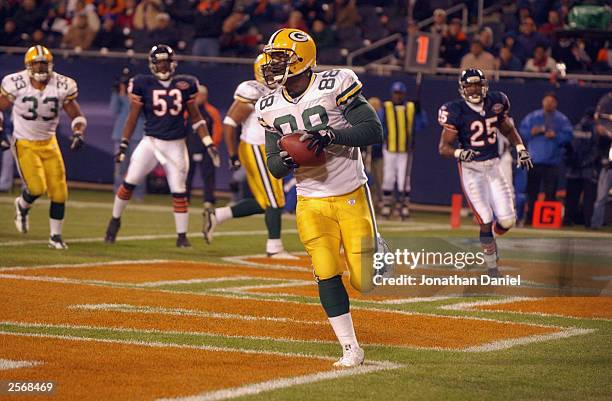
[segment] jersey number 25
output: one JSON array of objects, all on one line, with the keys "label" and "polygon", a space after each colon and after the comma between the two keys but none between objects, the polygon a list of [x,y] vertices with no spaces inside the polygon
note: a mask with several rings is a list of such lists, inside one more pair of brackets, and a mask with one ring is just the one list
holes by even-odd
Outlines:
[{"label": "jersey number 25", "polygon": [[496,138],[497,128],[493,126],[497,121],[497,116],[486,118],[484,126],[482,121],[478,120],[473,121],[470,127],[472,134],[470,138],[470,145],[473,147],[481,147],[486,145],[485,140],[483,134],[485,130],[485,124],[486,126],[486,140],[488,144],[492,144],[496,143]]}]

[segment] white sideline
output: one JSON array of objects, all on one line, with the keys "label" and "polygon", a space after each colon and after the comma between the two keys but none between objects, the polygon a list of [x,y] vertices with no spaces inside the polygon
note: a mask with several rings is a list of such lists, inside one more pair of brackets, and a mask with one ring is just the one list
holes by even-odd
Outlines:
[{"label": "white sideline", "polygon": [[556,333],[523,337],[496,341],[486,344],[466,348],[461,351],[468,352],[485,352],[496,351],[510,348],[515,346],[547,341],[592,333],[596,331],[595,329],[584,329],[572,327]]},{"label": "white sideline", "polygon": [[17,369],[21,368],[32,367],[37,366],[42,364],[42,362],[34,361],[21,361],[4,359],[0,359],[0,371],[5,370]]}]

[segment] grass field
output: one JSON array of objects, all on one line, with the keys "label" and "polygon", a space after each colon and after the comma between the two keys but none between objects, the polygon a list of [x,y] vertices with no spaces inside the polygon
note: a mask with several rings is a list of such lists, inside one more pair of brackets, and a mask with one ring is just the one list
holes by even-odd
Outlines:
[{"label": "grass field", "polygon": [[[516,269],[529,278],[528,291],[511,296],[487,295],[466,297],[452,292],[421,298],[351,294],[356,331],[366,351],[367,364],[357,369],[336,370],[330,365],[341,354],[320,304],[306,256],[297,261],[273,261],[262,256],[267,236],[261,216],[226,222],[211,246],[202,241],[200,211],[196,206],[191,210],[191,249],[177,249],[169,197],[148,196],[145,202],[129,204],[117,244],[110,245],[101,242],[111,208],[111,192],[72,191],[63,235],[70,248],[67,252],[47,249],[48,203],[40,202],[31,212],[31,232],[22,236],[14,230],[12,196],[0,197],[0,381],[54,381],[57,387],[53,396],[0,395],[1,400],[49,399],[58,400],[224,400],[610,400],[612,396],[612,302],[610,278],[612,231],[589,232],[578,229],[555,231],[519,229],[510,232],[505,252],[502,246],[502,271]],[[431,238],[440,238],[455,246],[477,236],[477,228],[466,218],[461,230],[449,230],[447,214],[417,213],[408,223],[382,222],[381,233],[403,244],[420,244]],[[585,273],[575,278],[582,287],[596,287],[605,297],[549,297],[558,293],[541,269],[558,264],[558,252],[568,243],[573,244],[571,271]],[[303,253],[291,215],[283,219],[283,241],[290,252]]]}]

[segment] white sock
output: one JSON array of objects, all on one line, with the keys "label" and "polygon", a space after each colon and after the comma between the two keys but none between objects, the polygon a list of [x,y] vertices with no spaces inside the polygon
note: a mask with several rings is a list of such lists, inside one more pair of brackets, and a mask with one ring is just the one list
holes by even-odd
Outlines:
[{"label": "white sock", "polygon": [[115,196],[112,214],[113,219],[114,218],[120,218],[129,201],[127,200],[123,200],[116,196]]},{"label": "white sock", "polygon": [[60,220],[51,218],[49,219],[50,227],[50,232],[51,236],[57,235],[61,235],[62,233],[62,228],[63,220]]},{"label": "white sock", "polygon": [[340,316],[332,317],[328,318],[337,337],[344,350],[348,345],[352,348],[360,348],[356,337],[352,320],[351,313],[349,312]]},{"label": "white sock", "polygon": [[32,205],[32,204],[25,201],[22,196],[19,196],[18,201],[20,207],[24,209],[29,209]]},{"label": "white sock", "polygon": [[176,231],[178,234],[187,233],[188,229],[189,218],[189,214],[187,213],[174,213],[174,217],[175,221]]},{"label": "white sock", "polygon": [[215,214],[217,221],[218,224],[220,224],[224,221],[233,218],[233,215],[230,207],[222,207],[220,208],[216,208],[215,210]]},{"label": "white sock", "polygon": [[284,248],[281,239],[268,239],[266,245],[266,252],[269,254],[275,254],[284,251]]}]

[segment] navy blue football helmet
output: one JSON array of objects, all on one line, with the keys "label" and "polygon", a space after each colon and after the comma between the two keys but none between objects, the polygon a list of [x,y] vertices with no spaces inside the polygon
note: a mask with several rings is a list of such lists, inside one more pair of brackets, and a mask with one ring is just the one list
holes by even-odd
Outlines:
[{"label": "navy blue football helmet", "polygon": [[152,47],[149,53],[149,67],[153,75],[157,77],[160,80],[165,81],[171,78],[175,71],[177,66],[173,49],[169,46],[161,44]]},{"label": "navy blue football helmet", "polygon": [[484,99],[488,91],[488,82],[484,74],[480,69],[471,68],[462,71],[459,80],[459,92],[463,99],[470,103],[477,104],[481,103]]}]

